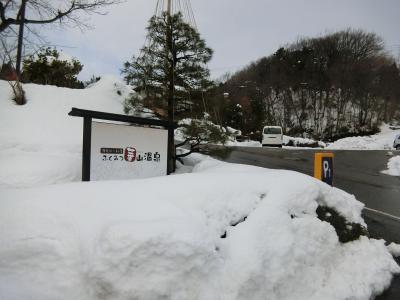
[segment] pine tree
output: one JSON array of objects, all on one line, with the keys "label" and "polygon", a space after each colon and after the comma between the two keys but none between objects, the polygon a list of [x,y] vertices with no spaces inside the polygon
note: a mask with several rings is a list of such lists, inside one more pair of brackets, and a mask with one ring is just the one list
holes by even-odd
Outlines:
[{"label": "pine tree", "polygon": [[202,111],[201,93],[211,85],[209,78],[209,71],[206,66],[212,56],[212,51],[201,37],[197,30],[185,22],[181,13],[170,16],[165,12],[160,16],[153,16],[149,22],[147,38],[149,42],[141,51],[141,55],[132,58],[132,62],[125,62],[123,72],[127,83],[133,85],[138,93],[128,101],[127,106],[132,102],[144,101],[146,105],[156,111],[162,116],[166,116],[168,100],[173,97],[174,113],[179,113],[189,109],[196,111]]}]

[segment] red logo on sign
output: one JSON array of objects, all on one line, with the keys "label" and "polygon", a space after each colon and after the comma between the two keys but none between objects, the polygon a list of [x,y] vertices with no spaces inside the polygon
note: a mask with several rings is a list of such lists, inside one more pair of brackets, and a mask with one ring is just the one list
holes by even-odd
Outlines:
[{"label": "red logo on sign", "polygon": [[136,157],[136,149],[132,147],[127,147],[126,149],[125,147],[124,158],[125,160],[129,162],[131,162],[135,161]]}]

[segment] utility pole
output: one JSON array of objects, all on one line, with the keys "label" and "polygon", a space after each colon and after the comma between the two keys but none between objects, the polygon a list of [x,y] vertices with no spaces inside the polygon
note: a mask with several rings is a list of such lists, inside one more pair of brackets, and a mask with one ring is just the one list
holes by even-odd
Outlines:
[{"label": "utility pole", "polygon": [[[171,57],[172,60],[169,72],[168,95],[168,121],[173,124],[174,120],[174,82],[175,60],[173,50],[173,36],[171,10],[172,4],[172,0],[168,0],[167,7],[167,23],[166,44],[167,58]],[[170,126],[168,134],[168,173],[175,172],[176,164],[175,160],[176,152],[174,140],[174,129]]]},{"label": "utility pole", "polygon": [[17,56],[16,67],[16,71],[18,80],[20,80],[21,74],[21,70],[22,52],[23,42],[24,30],[25,16],[26,4],[27,0],[22,0],[20,10],[18,14],[19,19],[20,23],[19,29],[18,40]]},{"label": "utility pole", "polygon": [[167,12],[169,17],[171,16],[171,3],[172,5],[171,0],[168,0]]}]

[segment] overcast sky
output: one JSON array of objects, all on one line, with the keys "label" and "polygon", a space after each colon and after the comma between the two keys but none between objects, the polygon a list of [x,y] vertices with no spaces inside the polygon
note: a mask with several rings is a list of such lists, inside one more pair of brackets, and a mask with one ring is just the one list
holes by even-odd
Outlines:
[{"label": "overcast sky", "polygon": [[[388,50],[399,59],[400,53],[400,0],[257,0],[191,0],[191,5],[195,15],[198,29],[207,43],[215,52],[209,67],[214,78],[228,72],[232,72],[263,56],[271,55],[281,46],[294,41],[300,37],[313,37],[349,27],[375,32],[383,38]],[[90,22],[95,28],[84,32],[69,28],[52,30],[46,34],[48,41],[56,45],[66,53],[77,58],[83,63],[84,67],[80,77],[86,80],[93,75],[112,74],[119,75],[122,64],[134,54],[136,55],[145,42],[147,22],[154,12],[158,0],[128,0],[124,3],[107,9],[108,14],[104,16],[95,15],[90,18]]]}]

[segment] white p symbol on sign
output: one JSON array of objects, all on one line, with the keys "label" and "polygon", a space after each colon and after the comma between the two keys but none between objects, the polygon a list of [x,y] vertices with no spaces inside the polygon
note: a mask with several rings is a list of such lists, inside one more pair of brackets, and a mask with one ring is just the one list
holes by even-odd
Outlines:
[{"label": "white p symbol on sign", "polygon": [[333,160],[334,156],[333,153],[329,153],[323,152],[325,153],[315,153],[314,158],[314,177],[332,186],[333,184],[333,179],[334,171]]},{"label": "white p symbol on sign", "polygon": [[331,177],[331,171],[329,166],[329,162],[326,160],[323,161],[323,166],[324,178],[328,178]]}]

